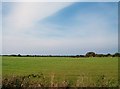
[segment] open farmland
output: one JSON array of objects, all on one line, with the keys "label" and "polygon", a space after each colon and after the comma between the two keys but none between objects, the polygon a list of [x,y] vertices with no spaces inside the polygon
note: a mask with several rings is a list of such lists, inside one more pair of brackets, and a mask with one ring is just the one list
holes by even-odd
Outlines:
[{"label": "open farmland", "polygon": [[[25,76],[33,74],[34,75],[38,75],[42,74],[49,80],[52,76],[54,79],[54,81],[58,81],[60,82],[64,80],[69,80],[70,83],[74,85],[73,83],[78,80],[84,82],[85,87],[86,86],[91,84],[88,83],[93,83],[97,81],[97,80],[101,78],[101,76],[107,80],[111,79],[115,82],[117,83],[118,75],[118,58],[116,57],[110,58],[112,57],[97,57],[83,58],[79,58],[61,57],[3,57],[3,65],[2,63],[3,71],[3,79],[5,78],[9,78],[13,76]],[[36,80],[35,78],[34,80]]]}]

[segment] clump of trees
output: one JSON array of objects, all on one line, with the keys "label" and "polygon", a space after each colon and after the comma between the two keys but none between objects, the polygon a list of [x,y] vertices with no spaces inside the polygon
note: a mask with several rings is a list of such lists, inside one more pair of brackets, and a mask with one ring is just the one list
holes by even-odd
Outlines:
[{"label": "clump of trees", "polygon": [[75,58],[84,57],[120,57],[120,53],[118,52],[117,52],[114,54],[109,54],[111,53],[105,54],[97,54],[94,52],[88,52],[84,55],[20,55],[22,54],[14,55],[16,54],[8,55],[1,55],[3,56],[7,56],[20,57],[71,57]]},{"label": "clump of trees", "polygon": [[87,52],[85,56],[86,57],[120,57],[120,53],[116,52],[118,53],[113,54],[107,53],[109,54],[95,54],[95,52]]},{"label": "clump of trees", "polygon": [[88,52],[87,54],[86,52],[86,57],[95,57],[96,56],[95,52]]},{"label": "clump of trees", "polygon": [[112,56],[115,57],[120,57],[120,53],[116,53]]}]

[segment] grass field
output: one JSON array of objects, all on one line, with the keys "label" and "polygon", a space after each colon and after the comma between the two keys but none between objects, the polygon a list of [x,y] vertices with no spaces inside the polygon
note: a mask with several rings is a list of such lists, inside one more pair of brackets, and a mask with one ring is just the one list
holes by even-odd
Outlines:
[{"label": "grass field", "polygon": [[[104,76],[103,75],[108,79],[114,79],[116,82],[118,78],[118,58],[116,57],[110,58],[112,57],[100,57],[82,58],[78,58],[60,57],[3,57],[2,59],[3,77],[19,76],[23,76],[31,74],[39,74],[43,73],[44,75],[45,76],[50,77],[51,75],[55,77],[56,80],[61,81],[65,79],[70,80],[72,82],[73,82],[77,81],[80,76],[84,77],[85,79],[84,80],[89,82],[95,80],[100,76]],[[89,79],[92,78],[92,80]]]}]

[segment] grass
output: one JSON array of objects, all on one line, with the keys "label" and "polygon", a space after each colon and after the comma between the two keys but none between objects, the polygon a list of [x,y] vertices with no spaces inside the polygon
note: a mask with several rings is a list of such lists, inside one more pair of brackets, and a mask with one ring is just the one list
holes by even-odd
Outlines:
[{"label": "grass", "polygon": [[2,56],[0,56],[0,89],[2,85]]},{"label": "grass", "polygon": [[116,57],[110,58],[112,57],[100,57],[82,58],[77,58],[59,57],[3,57],[2,63],[3,73],[3,78],[9,78],[12,76],[27,76],[31,74],[40,75],[41,73],[46,77],[48,81],[53,82],[54,80],[54,84],[56,82],[63,82],[64,80],[68,80],[70,84],[74,85],[75,81],[78,86],[82,80],[83,83],[84,81],[84,85],[81,86],[87,85],[91,82],[93,82],[93,83],[97,81],[96,85],[99,86],[103,81],[105,77],[107,81],[107,82],[113,80],[117,82],[118,76],[118,58]]}]

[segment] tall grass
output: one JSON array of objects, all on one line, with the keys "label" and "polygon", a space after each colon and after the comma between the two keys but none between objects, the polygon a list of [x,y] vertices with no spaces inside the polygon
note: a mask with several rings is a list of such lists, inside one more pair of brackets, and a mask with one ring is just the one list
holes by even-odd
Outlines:
[{"label": "tall grass", "polygon": [[95,80],[90,77],[88,77],[84,75],[78,77],[74,83],[70,83],[70,80],[66,80],[66,79],[60,82],[55,79],[55,74],[50,74],[52,75],[48,77],[44,76],[41,72],[41,74],[37,75],[39,74],[32,74],[25,76],[14,76],[7,78],[3,78],[2,83],[2,89],[10,89],[14,88],[19,89],[25,89],[40,88],[44,89],[45,87],[45,89],[48,88],[56,88],[61,87],[65,88],[76,87],[118,87],[118,82],[116,80],[107,78],[105,75],[97,76],[95,79]]}]

